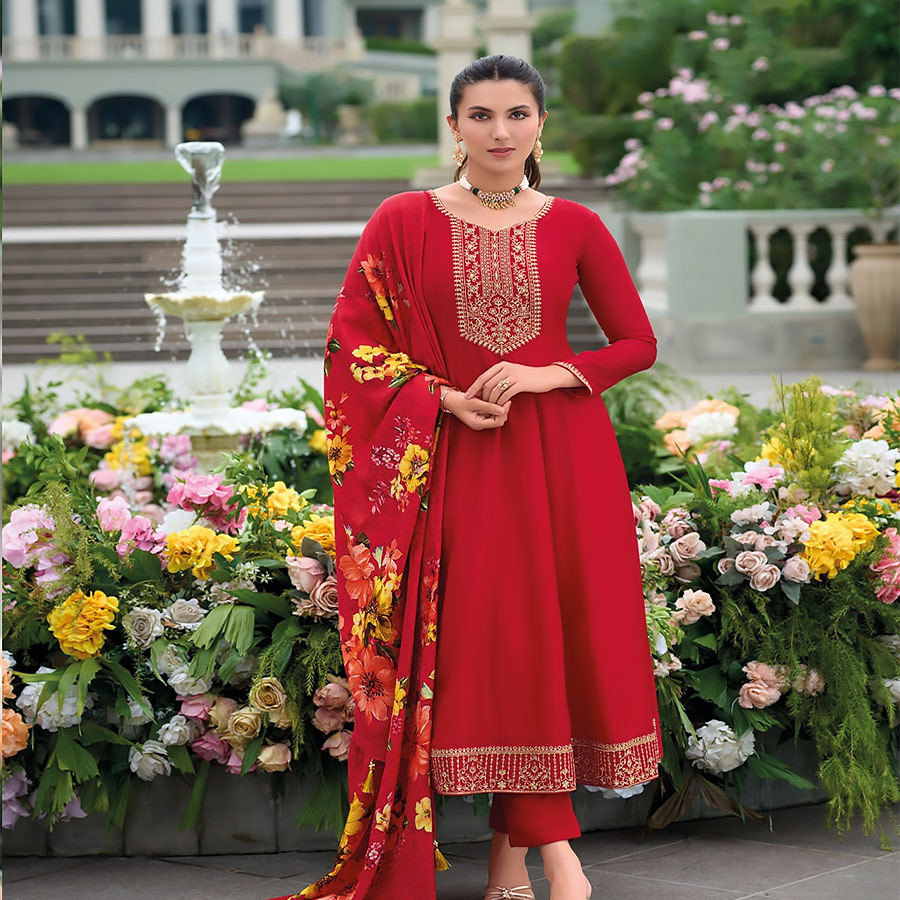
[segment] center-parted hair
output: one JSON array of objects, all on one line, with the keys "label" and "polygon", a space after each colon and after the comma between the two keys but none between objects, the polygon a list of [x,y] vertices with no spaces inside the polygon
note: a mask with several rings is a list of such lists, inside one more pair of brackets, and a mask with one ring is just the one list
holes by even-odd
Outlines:
[{"label": "center-parted hair", "polygon": [[[450,112],[454,119],[458,118],[457,111],[465,88],[470,85],[488,81],[514,80],[530,88],[538,107],[538,115],[543,115],[545,108],[545,86],[540,73],[528,62],[518,57],[500,54],[478,58],[460,71],[454,78],[450,87],[449,98]],[[528,179],[530,187],[537,188],[540,184],[541,178],[539,166],[530,153],[525,162],[524,172]],[[458,167],[454,175],[454,180],[458,180],[468,158],[467,154],[462,165]]]}]

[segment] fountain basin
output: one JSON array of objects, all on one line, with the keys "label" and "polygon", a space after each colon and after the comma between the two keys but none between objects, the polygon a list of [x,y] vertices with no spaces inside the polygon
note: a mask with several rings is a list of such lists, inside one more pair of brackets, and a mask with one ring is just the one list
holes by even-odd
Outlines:
[{"label": "fountain basin", "polygon": [[159,294],[145,293],[145,300],[151,307],[160,311],[166,315],[178,317],[186,321],[223,321],[232,316],[256,310],[262,302],[264,295],[264,291],[228,291],[223,289],[200,292],[189,290],[170,292]]}]

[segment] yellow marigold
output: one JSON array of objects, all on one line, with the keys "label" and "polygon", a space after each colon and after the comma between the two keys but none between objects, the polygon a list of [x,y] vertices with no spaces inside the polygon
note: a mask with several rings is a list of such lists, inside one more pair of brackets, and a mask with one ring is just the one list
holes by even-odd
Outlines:
[{"label": "yellow marigold", "polygon": [[231,536],[218,533],[211,529],[200,525],[193,525],[187,529],[168,534],[166,538],[166,550],[167,570],[174,573],[190,569],[196,578],[204,579],[208,577],[215,565],[213,558],[215,553],[220,553],[228,560],[232,559],[239,547],[239,541]]},{"label": "yellow marigold", "polygon": [[327,450],[327,431],[323,428],[315,430],[308,440],[308,445],[312,451],[325,455]]},{"label": "yellow marigold", "polygon": [[817,579],[825,575],[829,578],[833,578],[850,564],[860,550],[878,534],[877,530],[864,515],[856,513],[838,513],[826,513],[825,518],[812,522],[809,527],[811,537],[805,544],[802,556],[809,565],[812,573]]},{"label": "yellow marigold", "polygon": [[408,491],[413,492],[425,483],[429,467],[429,451],[416,444],[409,444],[406,449],[404,455],[399,464],[399,472],[405,483]]},{"label": "yellow marigold", "polygon": [[104,631],[114,629],[115,616],[118,611],[118,599],[99,591],[86,595],[80,589],[71,594],[47,615],[51,631],[58,641],[63,652],[78,659],[86,659],[96,656],[102,648],[105,641]]},{"label": "yellow marigold", "polygon": [[291,532],[291,538],[294,546],[298,552],[304,535],[318,542],[325,551],[333,555],[335,551],[334,516],[312,513],[307,521],[294,527]]}]

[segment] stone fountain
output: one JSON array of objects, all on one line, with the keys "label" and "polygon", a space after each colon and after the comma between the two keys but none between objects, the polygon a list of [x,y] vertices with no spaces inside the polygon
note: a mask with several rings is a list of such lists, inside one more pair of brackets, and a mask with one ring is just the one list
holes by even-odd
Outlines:
[{"label": "stone fountain", "polygon": [[203,468],[209,470],[221,461],[221,453],[238,449],[241,437],[286,428],[305,432],[307,424],[306,415],[300,410],[285,408],[263,411],[231,407],[230,397],[233,386],[229,364],[221,347],[223,325],[230,317],[256,311],[263,299],[263,291],[226,290],[222,281],[223,266],[220,242],[220,225],[210,200],[219,186],[224,158],[224,147],[219,142],[185,142],[175,148],[176,158],[191,177],[193,197],[191,210],[187,217],[186,238],[182,254],[182,273],[175,291],[167,293],[147,293],[144,298],[163,323],[167,316],[181,318],[192,349],[184,374],[184,383],[189,391],[187,408],[179,411],[145,413],[134,417],[125,424],[140,431],[145,436],[190,435],[194,454]]}]

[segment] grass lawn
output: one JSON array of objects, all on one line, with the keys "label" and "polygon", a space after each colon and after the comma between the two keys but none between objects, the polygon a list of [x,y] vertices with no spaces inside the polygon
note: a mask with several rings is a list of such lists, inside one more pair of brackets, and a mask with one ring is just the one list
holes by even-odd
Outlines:
[{"label": "grass lawn", "polygon": [[[226,159],[222,180],[236,182],[259,181],[304,181],[409,179],[419,167],[437,165],[437,157],[425,155],[386,157],[323,156],[276,159]],[[3,165],[3,178],[6,184],[140,183],[179,182],[187,179],[174,159],[170,161],[100,161],[61,163],[7,163]],[[569,153],[546,153],[545,158],[558,164],[564,174],[577,174],[577,168]]]}]

